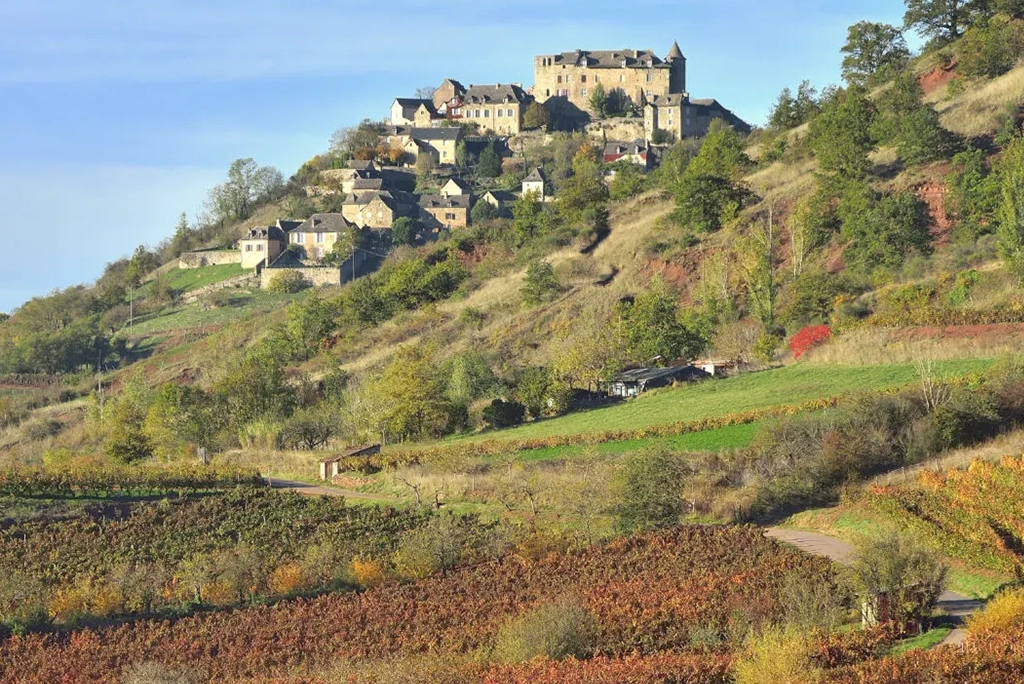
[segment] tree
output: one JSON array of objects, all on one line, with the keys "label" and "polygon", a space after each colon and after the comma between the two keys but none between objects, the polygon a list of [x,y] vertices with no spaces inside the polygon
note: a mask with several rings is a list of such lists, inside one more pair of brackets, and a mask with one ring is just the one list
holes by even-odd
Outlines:
[{"label": "tree", "polygon": [[639,530],[664,528],[676,525],[685,510],[686,503],[683,497],[683,487],[690,470],[685,459],[663,447],[655,447],[635,452],[626,458],[617,484],[618,504],[617,508],[619,528],[627,533]]},{"label": "tree", "polygon": [[869,543],[860,549],[852,567],[854,577],[863,600],[877,611],[879,597],[884,596],[888,598],[889,619],[902,633],[912,628],[920,629],[923,619],[929,615],[945,586],[947,569],[933,552],[925,549],[909,537],[897,536]]},{"label": "tree", "polygon": [[946,184],[949,189],[945,209],[947,215],[959,221],[962,228],[966,228],[968,235],[975,236],[982,232],[983,225],[989,222],[996,213],[1000,203],[1001,191],[999,174],[992,173],[986,161],[986,154],[982,150],[971,147],[953,156],[953,171],[946,177]]},{"label": "tree", "polygon": [[620,304],[618,308],[620,333],[625,343],[625,349],[628,359],[638,364],[649,364],[660,358],[664,364],[693,359],[705,349],[709,341],[710,332],[705,321],[691,312],[680,313],[675,296],[662,279],[654,282],[648,291],[636,297],[633,301]]},{"label": "tree", "polygon": [[609,187],[609,195],[612,200],[619,201],[630,198],[642,192],[645,186],[646,178],[637,164],[627,161],[620,161],[615,166],[615,175]]},{"label": "tree", "polygon": [[748,305],[765,330],[770,330],[775,326],[776,302],[780,285],[775,266],[778,237],[774,223],[773,211],[770,206],[768,216],[763,224],[753,226],[745,240],[741,242],[739,249],[740,263],[747,289]]},{"label": "tree", "polygon": [[842,64],[842,74],[847,83],[859,85],[866,85],[880,82],[905,67],[909,60],[910,54],[906,41],[901,30],[889,24],[861,21],[849,27],[847,41],[840,52],[845,55]]},{"label": "tree", "polygon": [[339,232],[330,252],[323,257],[322,262],[327,265],[339,266],[365,244],[366,232],[356,224],[349,224]]},{"label": "tree", "polygon": [[501,399],[494,399],[482,412],[483,421],[491,428],[500,429],[514,426],[523,423],[525,419],[526,407],[522,404],[512,401],[505,401]]},{"label": "tree", "polygon": [[559,292],[560,286],[552,266],[549,262],[541,260],[532,262],[528,266],[525,277],[520,293],[524,304],[530,307],[537,306]]},{"label": "tree", "polygon": [[418,232],[418,226],[416,221],[408,217],[403,216],[396,219],[392,225],[391,232],[392,242],[397,245],[411,245],[415,242]]},{"label": "tree", "polygon": [[914,29],[923,36],[941,43],[948,43],[961,37],[966,29],[984,8],[984,2],[977,0],[905,0],[906,10],[904,17],[904,29]]},{"label": "tree", "polygon": [[451,403],[445,395],[443,381],[430,349],[418,346],[405,346],[399,350],[370,388],[372,398],[378,407],[379,417],[385,424],[384,432],[401,440],[440,436],[444,432],[448,422]]},{"label": "tree", "polygon": [[433,173],[436,166],[436,162],[433,153],[429,152],[420,152],[417,156],[415,166],[416,175],[423,181],[427,180]]},{"label": "tree", "polygon": [[225,417],[218,412],[212,398],[200,388],[190,385],[164,384],[157,392],[143,422],[143,432],[153,446],[153,452],[157,457],[168,460],[183,455],[189,445],[200,447],[212,447],[217,432],[225,423]]},{"label": "tree", "polygon": [[383,125],[365,118],[357,127],[353,128],[340,129],[333,134],[330,141],[330,150],[333,155],[347,159],[369,159],[373,157],[383,130]]},{"label": "tree", "polygon": [[534,100],[527,108],[523,116],[523,128],[527,130],[533,130],[541,128],[548,128],[551,124],[552,118],[550,113],[544,105]]},{"label": "tree", "polygon": [[293,303],[288,309],[285,327],[288,339],[291,344],[291,354],[293,359],[303,361],[310,359],[319,349],[321,344],[336,327],[335,320],[339,312],[337,304],[322,297],[317,291],[302,301]]},{"label": "tree", "polygon": [[425,100],[433,100],[434,94],[436,89],[432,86],[422,86],[417,88],[415,92],[415,98]]},{"label": "tree", "polygon": [[607,102],[608,98],[605,90],[603,84],[599,83],[594,86],[588,99],[588,103],[592,111],[600,118],[605,118],[608,116],[607,107]]},{"label": "tree", "polygon": [[481,176],[491,178],[495,178],[501,174],[501,159],[496,149],[493,141],[491,141],[481,150],[477,167],[477,173]]},{"label": "tree", "polygon": [[270,166],[260,166],[251,158],[235,159],[229,168],[226,181],[210,190],[208,200],[208,207],[215,220],[241,220],[249,217],[255,204],[269,197],[283,185],[283,179],[280,171]]},{"label": "tree", "polygon": [[516,239],[517,246],[521,246],[541,233],[544,226],[543,213],[545,208],[536,192],[530,192],[524,194],[514,202],[512,210],[513,218],[512,228]]},{"label": "tree", "polygon": [[778,131],[794,128],[809,121],[821,111],[817,91],[807,79],[799,85],[797,94],[794,98],[791,88],[785,87],[779,96],[769,116],[769,127]]},{"label": "tree", "polygon": [[563,218],[571,223],[584,221],[595,207],[607,201],[608,189],[603,180],[603,172],[600,149],[588,142],[577,149],[572,160],[572,174],[560,184],[557,205],[559,212]]},{"label": "tree", "polygon": [[172,257],[177,257],[191,248],[193,232],[190,226],[185,212],[182,212],[169,246]]},{"label": "tree", "polygon": [[1019,283],[1024,282],[1024,137],[1015,136],[1007,148],[999,163],[999,173],[1001,180],[1001,194],[1002,200],[999,208],[997,238],[998,251],[1008,271]]},{"label": "tree", "polygon": [[311,407],[299,409],[286,420],[283,429],[284,444],[293,448],[303,448],[310,450],[326,447],[338,433],[340,428],[340,417],[337,407],[325,402]]},{"label": "tree", "polygon": [[719,120],[714,120],[697,156],[690,162],[674,190],[676,206],[675,217],[678,222],[698,232],[709,232],[717,230],[725,223],[735,218],[743,204],[749,200],[751,193],[737,181],[744,170],[750,167],[751,163],[744,150],[742,139],[733,129]]},{"label": "tree", "polygon": [[834,175],[842,180],[864,178],[872,167],[868,155],[875,145],[872,128],[875,118],[875,109],[868,99],[864,90],[857,86],[851,86],[846,91],[838,94],[824,104],[821,114],[812,121],[810,127],[809,142],[823,172]]},{"label": "tree", "polygon": [[500,214],[498,208],[486,201],[481,200],[477,200],[471,211],[471,219],[473,224],[478,224],[493,220],[500,218]]},{"label": "tree", "polygon": [[143,428],[151,400],[148,390],[140,378],[134,377],[128,383],[109,409],[103,420],[106,437],[104,444],[105,451],[110,458],[119,463],[130,463],[152,455],[152,445]]},{"label": "tree", "polygon": [[531,416],[535,419],[540,418],[547,409],[552,387],[554,380],[550,371],[540,367],[528,367],[517,370],[514,382],[515,390],[514,394],[518,401],[526,406]]}]

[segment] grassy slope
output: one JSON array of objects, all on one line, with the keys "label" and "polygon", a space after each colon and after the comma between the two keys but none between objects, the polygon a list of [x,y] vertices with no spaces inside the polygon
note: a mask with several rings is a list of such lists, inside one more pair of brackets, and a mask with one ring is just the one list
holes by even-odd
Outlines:
[{"label": "grassy slope", "polygon": [[150,318],[135,322],[133,335],[142,336],[158,333],[166,333],[206,326],[222,326],[243,321],[255,315],[264,314],[278,309],[290,302],[306,296],[309,292],[292,295],[276,295],[257,290],[253,291],[240,291],[232,296],[228,306],[206,307],[199,303],[171,307]]},{"label": "grassy slope", "polygon": [[[490,432],[465,438],[469,440],[496,439],[516,439],[598,432],[617,429],[629,429],[793,404],[845,393],[895,387],[913,382],[918,376],[912,364],[894,364],[881,366],[843,367],[796,365],[720,380],[712,380],[680,388],[655,391],[638,399],[611,406],[533,423],[507,430]],[[937,371],[949,375],[959,375],[984,370],[992,362],[987,360],[961,360],[936,363]]]}]

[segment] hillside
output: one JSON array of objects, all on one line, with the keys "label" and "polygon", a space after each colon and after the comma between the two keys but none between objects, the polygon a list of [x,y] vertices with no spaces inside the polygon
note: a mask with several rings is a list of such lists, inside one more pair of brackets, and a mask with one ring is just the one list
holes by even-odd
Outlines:
[{"label": "hillside", "polygon": [[[608,130],[634,125],[644,109],[594,110],[592,131],[558,131],[558,110],[524,99],[536,124],[502,137],[450,119],[431,127],[363,121],[285,180],[249,159],[236,162],[267,182],[219,220],[181,227],[169,240],[108,266],[96,283],[34,299],[0,323],[0,641],[0,682],[99,679],[116,670],[123,681],[371,682],[387,681],[586,682],[745,684],[807,675],[814,682],[1020,681],[1024,598],[1012,582],[1024,569],[1021,438],[1024,431],[1024,19],[992,10],[912,57],[899,28],[867,23],[851,26],[842,88],[782,90],[766,126],[747,133],[716,118],[700,138],[660,135],[632,148],[603,139]],[[857,546],[849,570],[764,537],[762,527],[810,530]],[[991,603],[965,623],[934,610],[946,587]],[[424,99],[395,101],[403,117],[441,121]],[[888,42],[884,58],[859,60],[861,31]],[[427,143],[451,147],[451,164],[430,156]],[[939,646],[953,631],[966,648]]]}]

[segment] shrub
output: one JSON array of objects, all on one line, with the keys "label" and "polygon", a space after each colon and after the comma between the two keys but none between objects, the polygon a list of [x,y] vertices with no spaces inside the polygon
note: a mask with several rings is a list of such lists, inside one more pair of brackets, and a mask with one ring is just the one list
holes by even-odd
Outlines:
[{"label": "shrub", "polygon": [[270,575],[268,579],[268,587],[275,595],[287,595],[295,592],[302,588],[303,584],[303,575],[301,566],[295,562],[287,562],[275,569]]},{"label": "shrub", "polygon": [[482,417],[489,427],[500,429],[515,426],[525,422],[526,407],[522,404],[512,401],[504,401],[501,399],[494,399],[483,411]]},{"label": "shrub", "polygon": [[351,570],[356,580],[361,587],[368,589],[381,585],[386,581],[387,577],[381,564],[371,559],[366,559],[354,558],[351,562]]},{"label": "shrub", "polygon": [[804,328],[790,339],[789,346],[790,350],[794,357],[798,359],[810,350],[823,344],[831,338],[831,329],[826,325],[819,325],[817,326],[809,326]]},{"label": "shrub", "polygon": [[133,664],[124,670],[120,679],[120,684],[199,684],[207,679],[194,671],[183,669],[173,669],[164,665],[153,662]]},{"label": "shrub", "polygon": [[511,621],[500,630],[496,638],[494,653],[497,660],[504,662],[527,662],[537,658],[560,660],[570,657],[581,659],[593,655],[599,635],[599,627],[595,616],[588,610],[568,599],[562,599],[553,603],[538,606]]},{"label": "shrub", "polygon": [[281,273],[273,274],[267,287],[267,291],[274,294],[292,294],[297,293],[307,288],[311,285],[300,272],[292,270],[287,270]]},{"label": "shrub", "polygon": [[735,684],[762,684],[774,682],[781,684],[810,684],[824,681],[824,673],[814,662],[814,648],[807,636],[796,631],[773,627],[750,639],[745,650],[738,659],[734,668]]},{"label": "shrub", "polygon": [[991,398],[986,394],[969,389],[963,389],[953,393],[949,401],[936,408],[931,418],[940,446],[946,448],[953,448],[975,443],[997,433],[1000,425],[999,415]]},{"label": "shrub", "polygon": [[685,503],[682,494],[684,480],[689,471],[687,464],[679,455],[662,448],[653,448],[634,453],[627,458],[624,464],[619,487],[618,521],[620,528],[627,531],[670,527],[677,524],[684,510]]},{"label": "shrub", "polygon": [[922,620],[929,615],[945,586],[947,569],[933,552],[927,550],[910,537],[896,536],[868,543],[861,548],[852,567],[854,579],[864,602],[878,606],[877,599],[884,595],[888,598],[888,614],[874,616],[881,621],[892,623],[900,633],[905,633],[913,629],[920,631]]},{"label": "shrub", "polygon": [[43,419],[39,421],[27,424],[24,428],[24,436],[31,441],[41,441],[58,434],[64,425],[59,421],[54,419]]},{"label": "shrub", "polygon": [[967,628],[974,637],[979,637],[1006,633],[1024,628],[1024,587],[1016,587],[999,594],[989,601],[984,610],[967,617]]}]

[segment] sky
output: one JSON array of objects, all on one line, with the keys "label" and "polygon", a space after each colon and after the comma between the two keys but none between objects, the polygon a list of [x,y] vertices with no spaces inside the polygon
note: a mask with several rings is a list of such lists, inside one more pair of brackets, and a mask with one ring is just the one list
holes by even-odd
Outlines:
[{"label": "sky", "polygon": [[0,232],[6,256],[0,263],[0,311],[11,311],[31,297],[98,278],[105,264],[171,235],[181,211],[196,217],[209,188],[221,181],[234,158],[250,157],[290,175],[308,158],[325,150],[332,132],[366,118],[385,119],[392,100],[452,77],[464,83],[533,83],[533,56],[582,49],[652,49],[665,56],[676,39],[688,60],[688,85],[692,98],[714,97],[752,124],[762,124],[781,89],[808,79],[819,88],[839,81],[840,51],[849,25],[864,19],[900,24],[904,7],[900,0],[589,0],[580,3],[545,0],[391,0],[375,3],[349,0],[0,0]]}]

